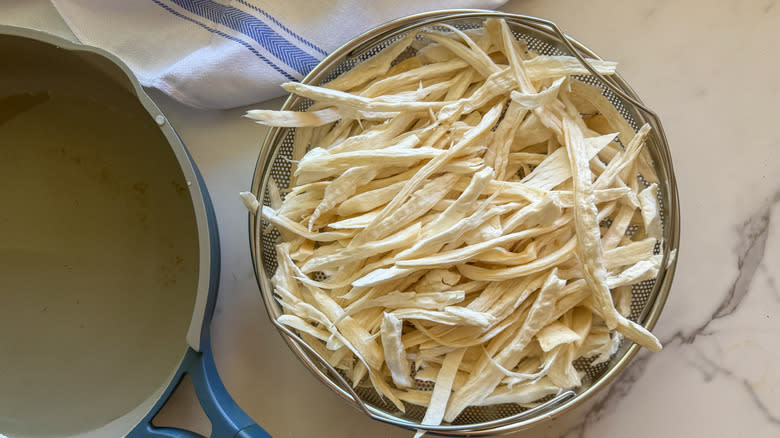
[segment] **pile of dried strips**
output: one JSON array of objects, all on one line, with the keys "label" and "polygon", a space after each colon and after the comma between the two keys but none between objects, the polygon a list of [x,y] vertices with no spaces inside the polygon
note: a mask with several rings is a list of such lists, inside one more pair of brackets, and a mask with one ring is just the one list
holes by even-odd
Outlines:
[{"label": "pile of dried strips", "polygon": [[[506,22],[489,18],[482,29],[463,31],[447,26],[408,35],[369,60],[321,87],[288,82],[283,88],[316,102],[308,112],[250,110],[247,116],[265,125],[296,127],[291,186],[281,194],[271,181],[271,206],[260,206],[252,194],[242,193],[245,203],[282,233],[277,249],[278,267],[272,281],[284,314],[279,318],[357,385],[367,382],[404,412],[403,401],[428,407],[423,425],[453,421],[467,406],[506,403],[530,404],[541,398],[580,385],[582,376],[572,363],[583,356],[608,361],[624,336],[655,352],[662,348],[655,336],[629,320],[632,284],[657,277],[662,257],[656,247],[662,232],[657,201],[657,178],[643,144],[650,127],[635,131],[598,89],[570,77],[589,73],[574,57],[536,55],[514,38]],[[591,60],[601,74],[614,74],[616,63]],[[414,57],[393,63],[410,45],[419,50]],[[417,390],[415,380],[435,382],[433,391]]]}]

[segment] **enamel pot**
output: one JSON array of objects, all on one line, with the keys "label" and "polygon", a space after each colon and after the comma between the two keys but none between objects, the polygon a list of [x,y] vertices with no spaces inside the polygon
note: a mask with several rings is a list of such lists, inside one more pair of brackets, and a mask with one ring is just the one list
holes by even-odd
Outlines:
[{"label": "enamel pot", "polygon": [[53,437],[199,437],[191,431],[154,426],[151,421],[186,374],[191,377],[199,402],[212,423],[212,437],[265,437],[269,435],[235,405],[219,378],[210,345],[209,326],[216,299],[219,276],[219,243],[215,217],[204,182],[184,145],[158,107],[148,97],[126,65],[109,53],[44,33],[0,25],[0,434],[12,438]]}]

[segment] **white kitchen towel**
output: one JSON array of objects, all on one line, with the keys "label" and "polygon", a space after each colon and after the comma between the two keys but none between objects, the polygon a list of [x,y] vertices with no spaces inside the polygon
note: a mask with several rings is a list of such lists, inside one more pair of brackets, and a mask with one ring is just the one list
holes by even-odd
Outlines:
[{"label": "white kitchen towel", "polygon": [[496,8],[505,0],[66,0],[51,0],[78,39],[84,43],[102,48],[118,56],[132,69],[144,86],[157,88],[186,104],[202,108],[228,108],[256,103],[285,94],[279,86],[282,82],[300,79],[327,54],[360,33],[389,20],[422,11],[446,8]]}]

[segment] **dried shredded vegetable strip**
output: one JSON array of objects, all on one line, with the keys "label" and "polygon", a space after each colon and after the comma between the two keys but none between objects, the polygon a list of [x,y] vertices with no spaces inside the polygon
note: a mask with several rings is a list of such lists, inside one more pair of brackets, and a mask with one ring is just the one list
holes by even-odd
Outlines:
[{"label": "dried shredded vegetable strip", "polygon": [[575,195],[575,209],[574,220],[577,233],[577,254],[583,269],[584,276],[589,286],[593,290],[595,303],[601,310],[606,323],[609,328],[614,329],[617,325],[618,314],[612,301],[612,297],[606,284],[606,268],[604,267],[599,227],[597,219],[597,211],[590,170],[588,166],[588,155],[585,149],[584,140],[579,127],[568,118],[564,118],[563,122],[564,132],[566,139],[566,150],[569,156]]}]

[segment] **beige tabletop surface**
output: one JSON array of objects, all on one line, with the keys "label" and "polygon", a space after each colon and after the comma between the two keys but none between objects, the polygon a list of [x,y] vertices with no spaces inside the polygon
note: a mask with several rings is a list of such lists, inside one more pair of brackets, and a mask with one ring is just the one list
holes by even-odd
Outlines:
[{"label": "beige tabletop surface", "polygon": [[[602,57],[619,62],[619,71],[646,103],[660,114],[669,140],[680,191],[682,236],[676,277],[669,300],[655,331],[666,347],[658,354],[642,352],[620,377],[583,408],[513,437],[603,437],[780,436],[780,237],[780,118],[780,6],[773,0],[741,1],[705,1],[511,0],[501,9],[551,19]],[[218,301],[212,325],[213,345],[217,365],[226,387],[243,409],[275,437],[411,437],[408,431],[370,420],[331,392],[299,363],[267,318],[254,276],[248,249],[247,216],[237,193],[249,188],[264,129],[241,116],[248,108],[220,111],[193,110],[152,89],[150,93],[178,131],[204,175],[217,212],[221,240],[222,268]],[[55,12],[47,2],[9,2],[0,19],[67,35],[68,27],[56,21]],[[165,407],[159,422],[206,433],[210,427],[195,402],[192,390],[184,386]],[[278,109],[281,99],[251,105],[256,108]]]}]

